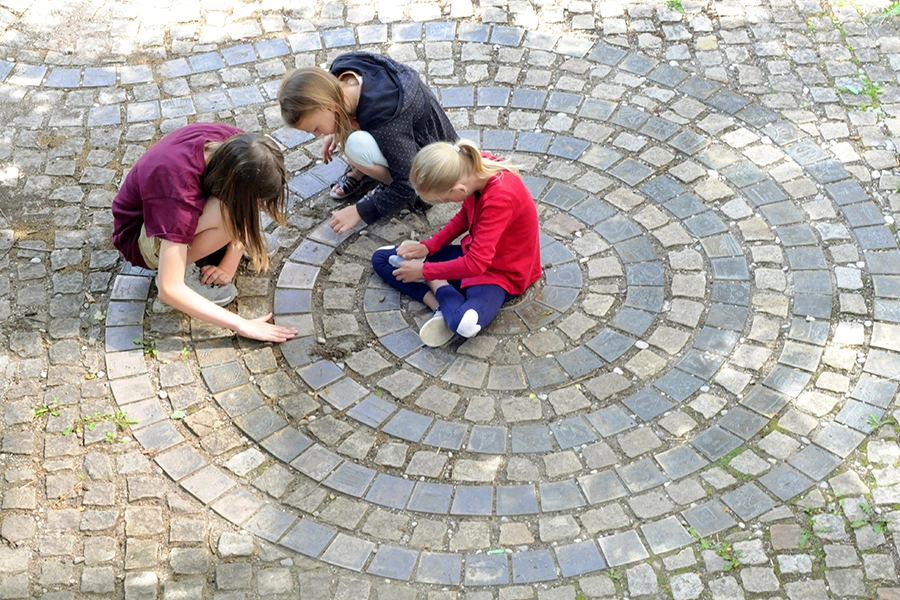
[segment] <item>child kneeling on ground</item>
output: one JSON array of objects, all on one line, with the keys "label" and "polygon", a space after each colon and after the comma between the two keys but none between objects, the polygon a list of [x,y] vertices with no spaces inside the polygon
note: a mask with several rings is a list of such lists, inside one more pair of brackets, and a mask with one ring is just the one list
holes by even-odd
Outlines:
[{"label": "child kneeling on ground", "polygon": [[[284,223],[286,175],[282,153],[270,139],[218,123],[196,123],[178,129],[165,136],[140,157],[128,174],[112,205],[114,220],[113,245],[135,266],[158,270],[157,285],[161,301],[193,317],[258,340],[280,342],[295,337],[295,329],[268,323],[272,313],[256,319],[246,319],[221,307],[235,299],[238,291],[231,282],[245,253],[259,271],[268,268],[267,243],[260,221],[260,209],[280,223]],[[224,255],[217,265],[196,266],[195,262],[224,249]]]},{"label": "child kneeling on ground", "polygon": [[[373,268],[389,285],[434,309],[434,316],[421,327],[420,336],[425,346],[438,347],[450,341],[455,333],[469,339],[486,327],[494,318],[504,302],[523,292],[542,275],[537,210],[533,199],[514,166],[481,151],[472,143],[462,139],[455,144],[440,142],[427,145],[415,156],[409,181],[423,201],[433,204],[449,202],[462,203],[460,210],[440,231],[427,240],[380,248],[372,257]],[[460,245],[451,244],[457,237],[467,232]]]}]

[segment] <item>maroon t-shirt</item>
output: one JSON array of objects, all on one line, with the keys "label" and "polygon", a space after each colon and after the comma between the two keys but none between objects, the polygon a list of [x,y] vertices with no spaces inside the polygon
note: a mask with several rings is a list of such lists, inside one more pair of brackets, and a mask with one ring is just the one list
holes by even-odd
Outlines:
[{"label": "maroon t-shirt", "polygon": [[188,244],[192,242],[206,199],[201,187],[201,178],[207,168],[204,153],[205,144],[210,141],[222,141],[243,131],[232,126],[216,123],[195,123],[178,129],[166,135],[142,155],[129,172],[112,205],[114,220],[113,245],[134,265],[147,268],[138,247],[141,225],[145,226],[148,237],[158,237],[176,243]]}]

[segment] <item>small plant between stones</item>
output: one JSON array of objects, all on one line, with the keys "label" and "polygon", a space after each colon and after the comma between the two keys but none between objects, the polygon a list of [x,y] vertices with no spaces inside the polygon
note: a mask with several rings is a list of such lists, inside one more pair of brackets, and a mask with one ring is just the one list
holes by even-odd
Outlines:
[{"label": "small plant between stones", "polygon": [[724,560],[723,571],[727,572],[739,569],[741,565],[739,559],[740,555],[740,551],[733,548],[733,546],[730,542],[717,540],[712,542],[700,536],[693,527],[689,527],[688,531],[700,545],[701,549],[706,550],[712,549]]},{"label": "small plant between stones", "polygon": [[680,13],[684,13],[685,11],[682,4],[682,0],[666,0],[665,4],[669,9],[674,10]]},{"label": "small plant between stones", "polygon": [[55,401],[59,399],[55,398],[52,404],[43,403],[32,407],[34,411],[34,420],[48,414],[55,417],[60,415],[59,405]]},{"label": "small plant between stones", "polygon": [[155,358],[159,357],[158,356],[158,352],[155,340],[147,340],[140,338],[135,338],[133,341],[134,344],[141,347],[145,355],[149,355]]},{"label": "small plant between stones", "polygon": [[890,535],[889,525],[894,521],[883,515],[878,515],[872,507],[866,502],[860,503],[860,509],[866,514],[867,518],[855,520],[850,523],[850,527],[855,530],[863,527],[868,524],[871,524],[873,532],[885,535]]},{"label": "small plant between stones", "polygon": [[73,433],[80,434],[85,430],[93,431],[99,423],[110,422],[114,424],[116,431],[106,431],[106,442],[113,443],[117,441],[123,443],[129,440],[116,434],[120,431],[124,431],[127,426],[137,424],[138,421],[128,419],[127,413],[118,410],[114,413],[104,413],[96,412],[92,415],[84,416],[76,420],[73,425],[63,430],[62,433],[65,437]]},{"label": "small plant between stones", "polygon": [[875,413],[869,415],[866,419],[865,423],[873,428],[873,432],[879,429],[883,426],[888,425],[897,425],[896,419],[890,414],[883,418],[879,418]]}]

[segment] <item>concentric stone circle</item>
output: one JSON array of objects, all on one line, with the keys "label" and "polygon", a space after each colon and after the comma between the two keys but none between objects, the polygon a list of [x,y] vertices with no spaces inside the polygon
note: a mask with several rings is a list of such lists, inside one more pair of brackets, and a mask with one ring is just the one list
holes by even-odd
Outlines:
[{"label": "concentric stone circle", "polygon": [[[253,491],[206,448],[196,449],[164,415],[141,352],[133,350],[132,339],[146,335],[137,308],[150,292],[147,274],[132,269],[117,278],[107,318],[106,341],[114,398],[138,421],[134,434],[171,478],[227,519],[264,538],[335,565],[380,576],[438,584],[487,585],[551,580],[629,563],[693,543],[686,524],[704,537],[731,528],[736,515],[749,522],[821,481],[862,441],[869,415],[881,416],[896,390],[893,346],[896,240],[850,173],[792,124],[730,92],[642,56],[607,46],[555,40],[547,49],[609,67],[610,81],[644,77],[655,85],[644,96],[661,103],[684,102],[667,113],[686,122],[642,115],[628,103],[586,99],[574,115],[599,124],[612,123],[611,134],[651,137],[681,162],[659,175],[644,162],[620,156],[592,140],[543,133],[544,151],[579,152],[570,158],[595,175],[605,170],[618,188],[637,197],[594,223],[586,212],[583,229],[597,233],[627,267],[619,313],[646,309],[627,304],[632,290],[657,281],[678,299],[711,300],[698,316],[685,354],[666,357],[634,343],[646,332],[659,330],[662,311],[644,331],[629,331],[633,319],[610,323],[576,350],[600,365],[557,381],[537,369],[499,369],[494,391],[515,411],[535,411],[535,418],[504,418],[470,426],[430,417],[441,412],[404,402],[422,383],[403,395],[411,372],[441,392],[482,387],[444,378],[454,359],[385,339],[401,330],[376,329],[374,311],[365,310],[365,323],[379,340],[374,352],[391,365],[393,394],[370,391],[351,362],[320,360],[313,354],[316,337],[328,330],[310,309],[313,291],[330,254],[352,241],[334,236],[323,222],[310,230],[282,267],[272,296],[278,320],[297,324],[304,336],[280,348],[287,368],[269,369],[254,362],[260,348],[235,342],[199,325],[192,328],[203,383],[238,427],[279,463],[297,469],[297,488],[325,487],[342,499],[361,498],[375,506],[457,517],[533,515],[601,507],[611,499],[637,493],[673,506],[639,528],[615,527],[618,533],[510,555],[415,550],[329,526],[307,495],[277,504]],[[858,345],[866,331],[858,322],[832,331],[833,279],[819,246],[838,239],[857,240],[873,281],[857,283],[858,267],[845,267],[833,277],[839,289],[875,292],[877,299],[869,354],[836,421],[814,431],[808,411],[818,399],[805,396],[828,343]],[[678,511],[661,491],[756,439],[777,416],[782,430],[799,435],[803,447],[760,476],[728,492]],[[366,425],[395,440],[458,453],[449,486],[442,470],[417,482],[389,464],[371,468],[338,447],[340,423],[350,430]],[[575,457],[580,469],[513,486],[484,476],[480,453],[511,461],[517,454]],[[798,172],[788,183],[818,185],[838,209],[823,227],[809,227],[789,194],[757,165],[783,164]],[[640,269],[628,280],[628,265],[646,264],[647,249],[627,246],[629,240],[645,240],[645,229],[662,247],[695,251],[667,281]],[[660,417],[718,414],[703,431],[673,435],[660,453],[641,449],[658,437]],[[597,209],[595,194],[555,181],[560,199],[547,202],[550,191],[535,194],[553,216]],[[500,130],[480,140],[484,148],[528,153],[536,140],[528,131]],[[600,471],[580,463],[597,444],[636,452],[631,463]],[[523,96],[520,113],[540,115],[571,99],[552,96],[531,109],[535,94]],[[793,315],[784,343],[755,321]],[[484,28],[484,40],[499,44],[519,33],[510,27]],[[740,249],[737,232],[748,242],[778,241],[748,259]],[[459,103],[464,90],[438,89],[448,109],[483,105]],[[787,270],[748,265],[778,263],[761,257],[773,247],[787,255]],[[549,234],[542,246],[551,263],[569,248]],[[482,452],[471,447],[478,426],[484,445],[503,437],[503,451]],[[306,423],[296,417],[323,400],[330,413]],[[318,33],[289,40],[295,53],[319,43]],[[698,130],[720,130],[728,146],[707,143]],[[691,187],[700,165],[723,174]],[[683,116],[701,107],[717,109],[698,123]],[[277,138],[292,149],[305,141],[284,130]],[[524,46],[542,49],[548,39],[527,33]],[[620,219],[640,232],[619,240]],[[770,363],[765,344],[782,348],[778,360]],[[730,400],[719,409],[704,387]],[[792,285],[794,305],[775,293]],[[499,147],[508,131],[521,146]],[[707,206],[727,197],[719,207],[726,220]],[[299,177],[319,177],[326,170],[315,168]],[[568,190],[585,197],[569,206]],[[457,368],[467,378],[475,360]],[[690,289],[702,277],[703,295]],[[475,475],[457,477],[465,464]],[[382,290],[370,280],[365,293]],[[764,163],[772,153],[783,162]]]}]

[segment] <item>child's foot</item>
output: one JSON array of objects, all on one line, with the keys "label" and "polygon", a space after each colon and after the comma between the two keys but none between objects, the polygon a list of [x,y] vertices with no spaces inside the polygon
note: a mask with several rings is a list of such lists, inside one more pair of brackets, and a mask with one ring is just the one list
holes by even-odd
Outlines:
[{"label": "child's foot", "polygon": [[220,306],[225,306],[229,304],[237,297],[238,292],[236,287],[232,282],[224,285],[206,284],[201,283],[202,274],[199,267],[195,264],[191,264],[186,268],[185,279],[185,284],[192,290],[208,300]]},{"label": "child's foot", "polygon": [[438,309],[431,318],[422,325],[419,334],[421,340],[425,346],[432,347],[439,347],[444,345],[450,341],[455,335],[453,331],[448,327],[443,317],[442,312]]},{"label": "child's foot", "polygon": [[332,199],[342,199],[350,196],[359,191],[365,186],[369,185],[374,180],[370,177],[363,174],[356,169],[350,168],[344,174],[333,186],[329,194]]}]

